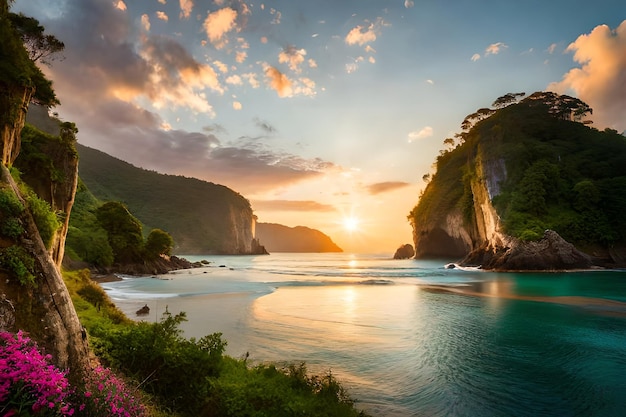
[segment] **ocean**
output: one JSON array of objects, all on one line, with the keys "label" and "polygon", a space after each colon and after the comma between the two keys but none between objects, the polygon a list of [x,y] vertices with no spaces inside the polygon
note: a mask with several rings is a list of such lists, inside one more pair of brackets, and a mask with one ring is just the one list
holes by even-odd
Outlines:
[{"label": "ocean", "polygon": [[[279,254],[264,256],[186,256],[190,261],[209,260],[209,266],[155,277],[136,278],[126,277],[121,281],[102,284],[117,305],[131,318],[157,321],[166,309],[172,313],[185,312],[188,320],[182,327],[187,337],[199,337],[218,331],[228,343],[226,353],[234,358],[249,355],[249,362],[305,363],[312,373],[332,372],[357,402],[357,407],[377,416],[626,416],[626,270],[555,273],[495,273],[474,269],[446,268],[447,261],[393,260],[389,255]],[[146,303],[151,309],[149,316],[137,317],[135,312]]]}]

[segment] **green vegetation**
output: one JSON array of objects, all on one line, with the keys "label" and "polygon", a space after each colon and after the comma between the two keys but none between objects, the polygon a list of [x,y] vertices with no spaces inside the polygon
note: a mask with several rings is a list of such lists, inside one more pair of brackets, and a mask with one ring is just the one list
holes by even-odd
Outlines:
[{"label": "green vegetation", "polygon": [[14,245],[0,249],[0,268],[11,272],[19,281],[23,286],[31,286],[35,285],[34,266],[34,260],[30,255],[23,247],[15,245]]},{"label": "green vegetation", "polygon": [[269,364],[250,366],[245,359],[237,359],[223,355],[226,343],[218,332],[196,340],[184,338],[179,326],[185,319],[184,313],[176,315],[166,313],[159,323],[135,322],[128,320],[110,300],[101,287],[93,282],[87,270],[64,272],[64,278],[81,321],[88,331],[91,345],[100,360],[133,380],[157,406],[152,415],[224,417],[229,416],[366,416],[361,412],[357,411],[352,400],[330,372],[321,377],[308,375],[304,364],[292,365],[282,368]]},{"label": "green vegetation", "polygon": [[80,159],[79,176],[95,197],[102,201],[121,201],[148,229],[157,228],[167,231],[175,241],[174,253],[191,254],[232,253],[232,243],[235,239],[234,231],[239,225],[234,223],[239,219],[252,218],[252,210],[248,201],[243,196],[224,186],[186,177],[160,174],[156,172],[141,169],[96,150],[77,144]]},{"label": "green vegetation", "polygon": [[494,205],[503,222],[504,231],[510,235],[525,240],[536,240],[542,237],[545,229],[552,229],[581,249],[604,248],[626,243],[626,222],[620,213],[626,212],[626,138],[610,128],[599,132],[582,119],[592,110],[586,104],[574,98],[547,92],[539,92],[518,101],[524,93],[509,94],[496,100],[493,105],[496,109],[481,109],[465,118],[462,124],[463,132],[456,135],[453,149],[441,152],[436,162],[436,171],[408,218],[415,224],[434,221],[456,207],[466,215],[466,223],[471,227],[473,215],[471,180],[476,177],[478,165],[485,171],[503,161],[505,167],[499,191],[493,198]]}]

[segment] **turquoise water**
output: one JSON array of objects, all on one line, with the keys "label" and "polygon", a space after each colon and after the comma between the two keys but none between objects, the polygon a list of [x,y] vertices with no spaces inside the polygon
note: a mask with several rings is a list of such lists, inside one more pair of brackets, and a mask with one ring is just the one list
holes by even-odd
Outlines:
[{"label": "turquoise water", "polygon": [[[395,261],[383,256],[335,254],[275,254],[261,257],[201,257],[214,262],[210,267],[154,278],[134,278],[104,285],[108,292],[129,314],[145,302],[154,308],[150,318],[156,320],[167,305],[171,312],[186,311],[189,319],[184,328],[187,335],[195,337],[221,330],[229,343],[227,352],[234,357],[249,353],[252,361],[305,362],[314,373],[330,370],[346,385],[359,407],[379,416],[626,416],[626,303],[626,294],[626,271],[602,271],[569,273],[511,274],[442,268],[445,262]],[[434,284],[469,290],[480,295],[465,295],[428,288]],[[605,305],[597,300],[610,300]]]}]

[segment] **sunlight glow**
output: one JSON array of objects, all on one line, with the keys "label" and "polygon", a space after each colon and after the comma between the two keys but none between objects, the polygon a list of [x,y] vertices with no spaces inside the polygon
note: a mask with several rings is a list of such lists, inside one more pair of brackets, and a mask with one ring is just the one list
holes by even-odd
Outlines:
[{"label": "sunlight glow", "polygon": [[348,231],[351,232],[357,231],[359,228],[359,221],[360,220],[355,217],[346,217],[348,218],[344,218],[343,223],[344,228]]}]

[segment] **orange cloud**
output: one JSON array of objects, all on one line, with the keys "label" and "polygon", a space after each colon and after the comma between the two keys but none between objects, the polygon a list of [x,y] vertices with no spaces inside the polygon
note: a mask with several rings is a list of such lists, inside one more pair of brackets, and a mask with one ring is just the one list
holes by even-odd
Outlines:
[{"label": "orange cloud", "polygon": [[123,0],[119,0],[115,5],[115,7],[119,10],[126,11],[127,9],[127,7]]},{"label": "orange cloud", "polygon": [[141,24],[143,29],[147,32],[151,31],[150,30],[151,25],[150,22],[149,17],[147,14],[143,14],[141,17]]},{"label": "orange cloud", "polygon": [[314,201],[306,200],[302,201],[294,200],[257,200],[252,202],[253,210],[276,211],[320,211],[329,212],[337,210],[332,205],[324,204]]},{"label": "orange cloud", "polygon": [[366,187],[370,195],[375,195],[392,191],[409,186],[410,184],[406,182],[400,182],[396,181],[394,182],[383,182],[372,184]]},{"label": "orange cloud", "polygon": [[224,35],[236,27],[237,12],[229,7],[227,7],[208,14],[204,22],[204,28],[210,41],[216,48],[221,49],[228,41],[224,39]]},{"label": "orange cloud", "polygon": [[368,43],[375,41],[377,37],[374,22],[366,29],[362,26],[357,26],[350,30],[350,31],[345,38],[345,42],[349,45],[353,45],[357,44],[361,46]]},{"label": "orange cloud", "polygon": [[597,123],[602,125],[598,127],[610,127],[621,131],[626,130],[626,67],[626,19],[615,30],[611,30],[606,24],[595,27],[589,34],[583,34],[567,47],[567,51],[574,53],[574,61],[580,64],[580,68],[573,68],[563,76],[562,80],[549,85],[547,89],[561,93],[574,92],[576,96],[591,106],[594,110],[593,119]]},{"label": "orange cloud", "polygon": [[278,57],[279,59],[279,63],[288,63],[289,68],[296,73],[301,73],[300,65],[304,62],[306,54],[306,50],[302,49],[296,49],[296,47],[292,45],[289,45],[281,51]]},{"label": "orange cloud", "polygon": [[433,128],[429,126],[425,127],[419,131],[414,131],[409,133],[408,135],[408,139],[410,143],[422,139],[424,139],[433,135]]},{"label": "orange cloud", "polygon": [[179,0],[180,8],[181,9],[180,16],[181,19],[188,19],[190,16],[194,6],[193,0]]},{"label": "orange cloud", "polygon": [[497,42],[488,46],[485,51],[485,55],[495,54],[493,55],[495,55],[501,52],[501,50],[508,48],[509,47],[505,44],[501,42]]},{"label": "orange cloud", "polygon": [[266,65],[265,69],[265,73],[266,79],[271,88],[275,90],[278,93],[279,97],[289,97],[293,95],[292,83],[287,76],[274,67]]},{"label": "orange cloud", "polygon": [[168,16],[165,12],[161,11],[156,11],[156,15],[158,19],[165,21],[167,21],[169,20]]}]

